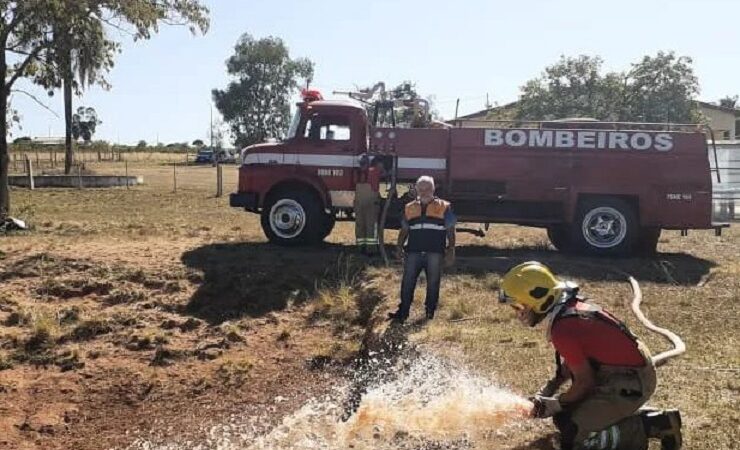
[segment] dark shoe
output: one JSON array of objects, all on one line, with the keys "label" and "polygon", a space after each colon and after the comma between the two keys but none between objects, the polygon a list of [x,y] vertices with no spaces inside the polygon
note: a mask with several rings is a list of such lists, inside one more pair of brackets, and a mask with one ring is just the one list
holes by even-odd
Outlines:
[{"label": "dark shoe", "polygon": [[402,316],[399,312],[394,312],[396,313],[389,313],[387,317],[388,317],[388,319],[395,323],[403,324],[406,320],[406,317]]},{"label": "dark shoe", "polygon": [[679,410],[666,410],[664,413],[669,423],[669,427],[661,433],[661,450],[680,450],[682,446],[682,435],[681,430],[682,422]]},{"label": "dark shoe", "polygon": [[426,314],[426,319],[428,320],[432,320],[434,317],[435,312],[433,311],[427,311]]},{"label": "dark shoe", "polygon": [[645,428],[649,438],[657,438],[661,440],[661,446],[662,450],[680,450],[682,446],[682,440],[681,427],[682,423],[680,413],[678,410],[657,411],[651,410],[644,413]]}]

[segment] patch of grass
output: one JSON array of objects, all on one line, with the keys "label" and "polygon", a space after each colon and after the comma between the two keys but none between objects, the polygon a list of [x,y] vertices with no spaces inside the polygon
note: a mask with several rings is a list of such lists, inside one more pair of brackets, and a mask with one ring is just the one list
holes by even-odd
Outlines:
[{"label": "patch of grass", "polygon": [[88,278],[80,279],[63,280],[55,277],[45,277],[42,281],[40,286],[36,290],[37,294],[44,297],[55,297],[63,299],[82,297],[93,294],[104,295],[108,294],[112,288],[112,284],[107,281],[100,281]]},{"label": "patch of grass", "polygon": [[286,329],[285,329],[281,331],[277,337],[277,341],[282,342],[288,341],[291,337],[291,332]]},{"label": "patch of grass", "polygon": [[54,359],[53,351],[56,347],[59,334],[59,324],[55,316],[44,310],[36,312],[31,315],[29,325],[31,329],[29,334],[20,344],[13,355],[13,359],[18,362],[28,362],[35,365],[47,365],[53,363]]},{"label": "patch of grass", "polygon": [[76,306],[71,307],[59,310],[58,317],[59,322],[61,326],[73,324],[79,321],[82,315],[82,311],[80,307]]},{"label": "patch of grass", "polygon": [[105,303],[111,305],[124,304],[128,304],[142,301],[146,299],[146,295],[141,291],[135,289],[123,288],[115,289],[105,298]]},{"label": "patch of grass", "polygon": [[20,327],[27,326],[31,324],[33,320],[33,315],[31,311],[27,309],[23,308],[19,308],[19,309],[10,313],[6,318],[3,325],[9,327],[16,326]]},{"label": "patch of grass", "polygon": [[220,333],[224,335],[228,341],[233,342],[243,342],[244,339],[240,332],[240,328],[235,324],[227,321],[223,323],[218,326]]},{"label": "patch of grass", "polygon": [[367,265],[352,255],[341,254],[335,263],[330,266],[325,273],[323,278],[317,285],[313,306],[313,319],[329,319],[340,328],[344,328],[356,323],[360,315],[360,300],[362,288],[362,276]]},{"label": "patch of grass", "polygon": [[175,361],[184,358],[186,355],[186,353],[182,351],[168,348],[163,345],[157,346],[154,354],[150,363],[151,366],[158,366],[163,367],[172,365]]},{"label": "patch of grass", "polygon": [[149,329],[139,332],[135,332],[130,335],[126,344],[126,348],[129,350],[136,351],[150,350],[169,343],[169,339],[163,334]]},{"label": "patch of grass", "polygon": [[254,367],[253,359],[244,357],[244,358],[224,360],[217,367],[215,374],[216,378],[223,384],[230,387],[240,387],[248,380],[250,373]]},{"label": "patch of grass", "polygon": [[63,372],[80,369],[86,365],[82,362],[79,349],[75,348],[70,349],[66,349],[62,351],[55,355],[55,360],[54,362],[60,369]]},{"label": "patch of grass", "polygon": [[0,353],[0,371],[11,369],[15,366],[14,365],[13,361],[9,356],[4,353]]},{"label": "patch of grass", "polygon": [[321,289],[318,292],[317,299],[313,306],[314,316],[318,318],[330,319],[336,322],[351,323],[357,316],[357,306],[356,308],[357,298],[354,289],[350,286],[340,286],[335,288]]},{"label": "patch of grass", "polygon": [[93,339],[98,336],[110,333],[113,329],[108,320],[106,319],[88,319],[81,322],[74,327],[68,335],[69,338],[75,341],[84,341]]}]

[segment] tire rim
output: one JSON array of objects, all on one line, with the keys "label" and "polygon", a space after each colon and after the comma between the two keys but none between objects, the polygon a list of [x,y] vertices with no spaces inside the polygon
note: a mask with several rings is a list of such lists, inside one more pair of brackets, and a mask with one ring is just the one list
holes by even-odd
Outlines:
[{"label": "tire rim", "polygon": [[627,231],[627,221],[624,215],[619,211],[611,207],[599,207],[589,211],[584,218],[582,224],[582,232],[584,237],[588,244],[594,247],[603,249],[612,248],[619,245],[624,241]]},{"label": "tire rim", "polygon": [[293,239],[299,236],[305,227],[306,221],[306,216],[305,211],[300,203],[292,199],[281,199],[271,207],[269,216],[271,230],[279,237],[285,239]]}]

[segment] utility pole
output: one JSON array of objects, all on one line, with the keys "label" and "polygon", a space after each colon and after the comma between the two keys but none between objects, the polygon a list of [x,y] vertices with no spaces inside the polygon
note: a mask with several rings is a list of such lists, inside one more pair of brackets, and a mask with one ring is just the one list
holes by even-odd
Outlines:
[{"label": "utility pole", "polygon": [[212,151],[214,151],[213,144],[213,116],[212,105],[211,103],[210,110],[210,147]]}]

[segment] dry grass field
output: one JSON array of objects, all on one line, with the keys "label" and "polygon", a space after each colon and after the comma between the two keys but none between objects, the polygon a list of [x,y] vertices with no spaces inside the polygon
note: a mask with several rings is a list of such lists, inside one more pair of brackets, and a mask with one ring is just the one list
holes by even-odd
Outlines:
[{"label": "dry grass field", "polygon": [[[173,164],[163,159],[129,159],[128,173],[144,176],[145,184],[136,188],[12,190],[14,213],[34,226],[31,231],[0,237],[0,449],[81,449],[124,448],[141,436],[175,442],[203,440],[209,428],[235,413],[268,415],[275,424],[310,398],[347,379],[353,360],[372,326],[396,304],[401,270],[351,255],[352,224],[339,223],[325,245],[316,248],[286,249],[267,244],[256,216],[228,207],[228,198],[215,198],[215,169],[209,166],[175,166],[178,190],[173,193]],[[656,323],[674,330],[685,339],[689,352],[659,369],[660,384],[653,403],[661,407],[679,407],[684,415],[686,449],[738,449],[740,441],[740,228],[734,226],[718,238],[711,232],[663,233],[657,257],[611,260],[564,256],[551,249],[542,230],[511,226],[494,226],[485,238],[461,235],[458,264],[444,277],[439,316],[429,324],[406,326],[403,337],[423,352],[440,355],[523,396],[536,390],[552,369],[552,355],[540,329],[523,329],[507,308],[497,306],[493,291],[506,267],[523,260],[539,259],[583,286],[583,292],[625,319],[656,353],[667,347],[665,342],[640,327],[623,304],[632,295],[624,277],[612,269],[630,273],[639,280],[645,296],[644,311]],[[549,424],[536,422],[472,445],[476,448],[551,449]],[[123,164],[89,162],[86,169],[101,173],[122,173]],[[225,193],[234,189],[237,168],[225,167]],[[420,316],[424,289],[418,289],[413,319]]]}]

